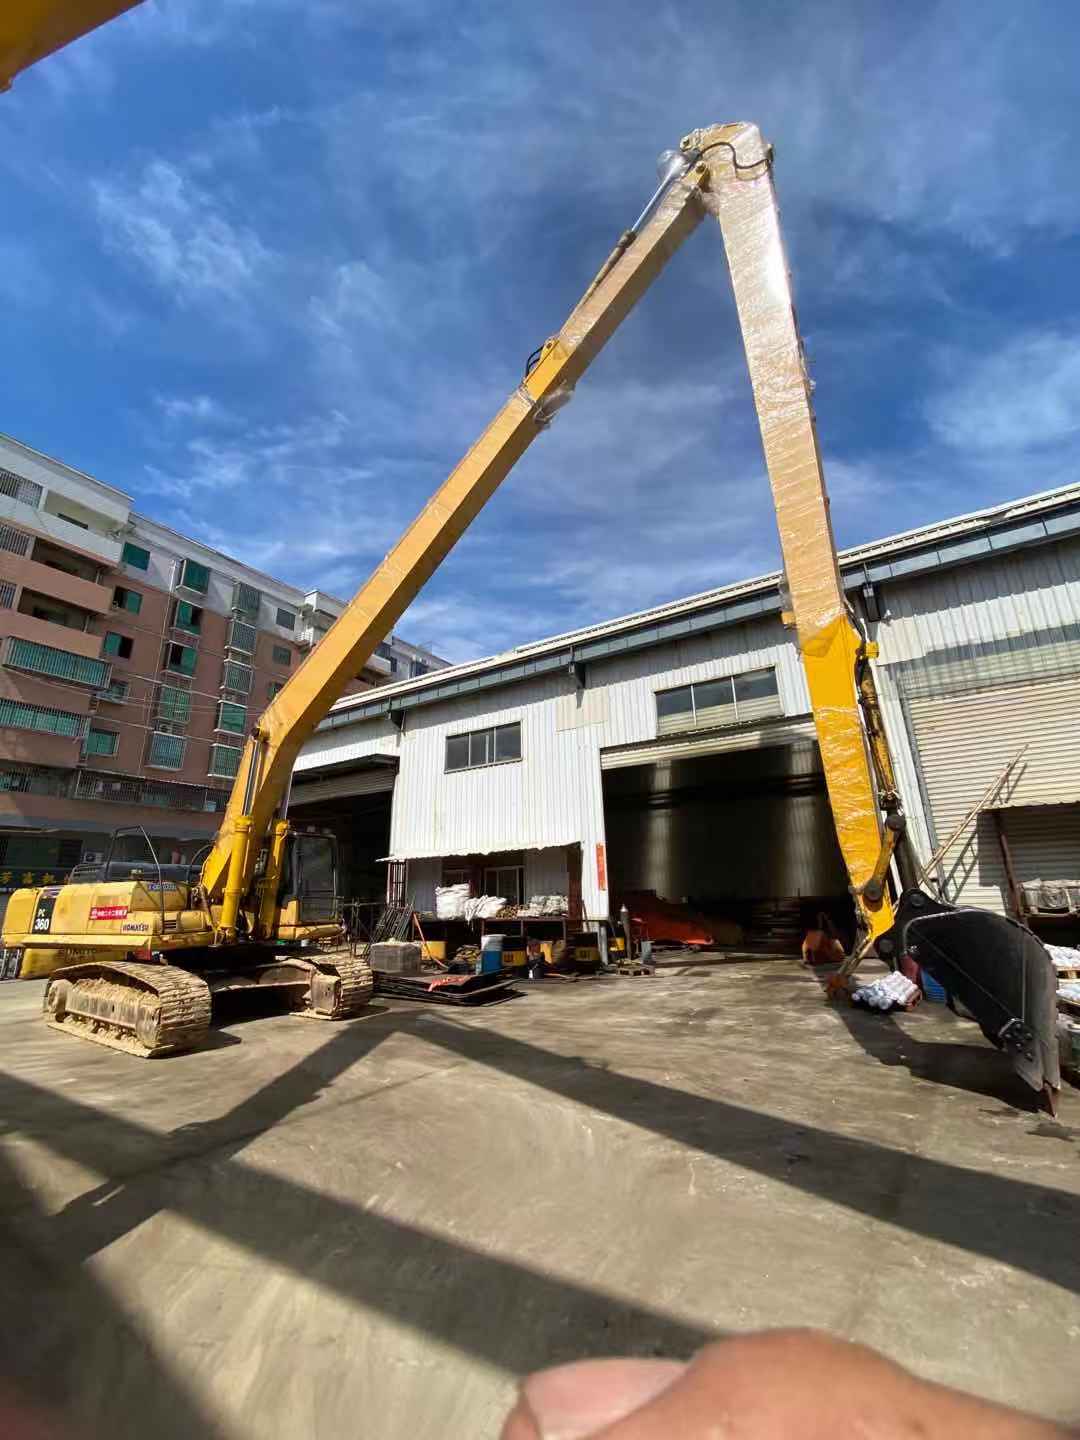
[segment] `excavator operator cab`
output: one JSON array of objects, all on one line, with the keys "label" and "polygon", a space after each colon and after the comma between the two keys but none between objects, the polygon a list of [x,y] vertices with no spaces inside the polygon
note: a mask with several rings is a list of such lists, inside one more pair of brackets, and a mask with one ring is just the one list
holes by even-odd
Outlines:
[{"label": "excavator operator cab", "polygon": [[331,832],[306,829],[290,831],[287,840],[279,896],[279,905],[284,923],[292,925],[324,924],[333,922],[338,918],[340,903],[338,888],[338,846],[336,836]]}]

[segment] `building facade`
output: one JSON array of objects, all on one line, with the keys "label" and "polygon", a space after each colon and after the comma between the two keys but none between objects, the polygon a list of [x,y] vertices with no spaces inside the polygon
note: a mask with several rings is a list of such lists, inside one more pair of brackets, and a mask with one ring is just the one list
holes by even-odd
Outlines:
[{"label": "building facade", "polygon": [[[62,875],[75,863],[103,852],[115,827],[145,827],[162,859],[187,859],[214,834],[250,726],[341,612],[345,603],[314,589],[305,593],[131,510],[130,496],[5,437],[0,437],[0,891]],[[424,674],[446,663],[431,653],[390,635],[350,689],[363,693],[402,674]],[[124,840],[125,852],[143,853],[146,842],[137,834]]]},{"label": "building facade", "polygon": [[[307,745],[293,781],[293,814],[335,824],[350,850],[356,886],[378,884],[379,861],[420,910],[432,909],[436,884],[460,882],[514,899],[579,888],[585,916],[603,919],[630,893],[648,891],[732,913],[749,927],[782,909],[850,911],[799,653],[781,618],[780,577],[774,574],[341,701]],[[850,550],[840,557],[845,588],[868,636],[879,643],[878,685],[916,852],[927,861],[1023,748],[1009,781],[933,869],[932,879],[949,898],[1005,911],[1015,908],[1013,883],[1080,874],[1080,486],[1069,487]]]}]

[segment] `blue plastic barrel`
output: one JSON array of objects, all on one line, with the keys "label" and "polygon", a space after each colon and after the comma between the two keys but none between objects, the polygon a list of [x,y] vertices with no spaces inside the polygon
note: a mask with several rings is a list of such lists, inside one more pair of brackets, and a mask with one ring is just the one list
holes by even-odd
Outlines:
[{"label": "blue plastic barrel", "polygon": [[480,973],[487,973],[501,970],[503,945],[507,937],[502,934],[487,934],[482,939],[481,950]]}]

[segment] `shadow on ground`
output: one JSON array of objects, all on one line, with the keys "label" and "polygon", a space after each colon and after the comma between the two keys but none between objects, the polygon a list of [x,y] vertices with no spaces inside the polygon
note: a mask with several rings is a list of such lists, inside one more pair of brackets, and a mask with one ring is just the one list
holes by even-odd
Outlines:
[{"label": "shadow on ground", "polygon": [[[948,1164],[721,1100],[687,1093],[462,1022],[441,1012],[398,1012],[342,1025],[310,1056],[217,1119],[162,1134],[25,1079],[0,1075],[0,1113],[55,1154],[107,1176],[101,1185],[48,1217],[10,1173],[4,1198],[7,1305],[6,1365],[38,1397],[92,1420],[91,1434],[215,1435],[213,1423],[82,1262],[165,1210],[371,1310],[514,1374],[586,1353],[688,1354],[708,1337],[703,1330],[653,1310],[482,1251],[429,1229],[365,1209],[246,1162],[241,1153],[248,1143],[316,1099],[327,1082],[364,1060],[389,1035],[414,1033],[455,1061],[477,1064],[870,1218],[1016,1268],[1080,1293],[1080,1198],[1049,1187]],[[1000,1057],[979,1048],[981,1073],[988,1076]],[[1004,1087],[979,1083],[975,1091],[1002,1100]]]}]

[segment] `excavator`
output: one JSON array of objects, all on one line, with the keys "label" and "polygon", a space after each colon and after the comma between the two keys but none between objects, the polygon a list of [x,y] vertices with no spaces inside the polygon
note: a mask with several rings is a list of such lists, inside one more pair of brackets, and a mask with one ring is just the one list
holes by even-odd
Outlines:
[{"label": "excavator", "polygon": [[333,838],[295,831],[286,819],[291,773],[304,743],[518,460],[570,398],[592,361],[683,243],[707,216],[720,222],[778,523],[792,626],[804,665],[832,814],[854,902],[859,934],[842,976],[873,950],[892,967],[912,957],[959,1001],[1052,1109],[1059,1084],[1054,971],[1045,949],[1027,927],[992,913],[954,906],[920,889],[874,684],[875,646],[864,636],[841,582],[805,359],[797,323],[775,192],[773,151],[753,124],[731,123],[694,130],[660,160],[659,184],[633,225],[624,231],[563,326],[529,356],[521,383],[322,640],[258,719],[245,746],[220,829],[198,874],[189,880],[97,879],[14,893],[2,932],[5,952],[19,954],[23,974],[49,974],[44,1011],[51,1024],[146,1056],[198,1047],[210,1023],[212,995],[247,987],[282,990],[297,1009],[325,1018],[347,1018],[365,1006],[373,990],[368,965],[350,954],[333,915]]}]

